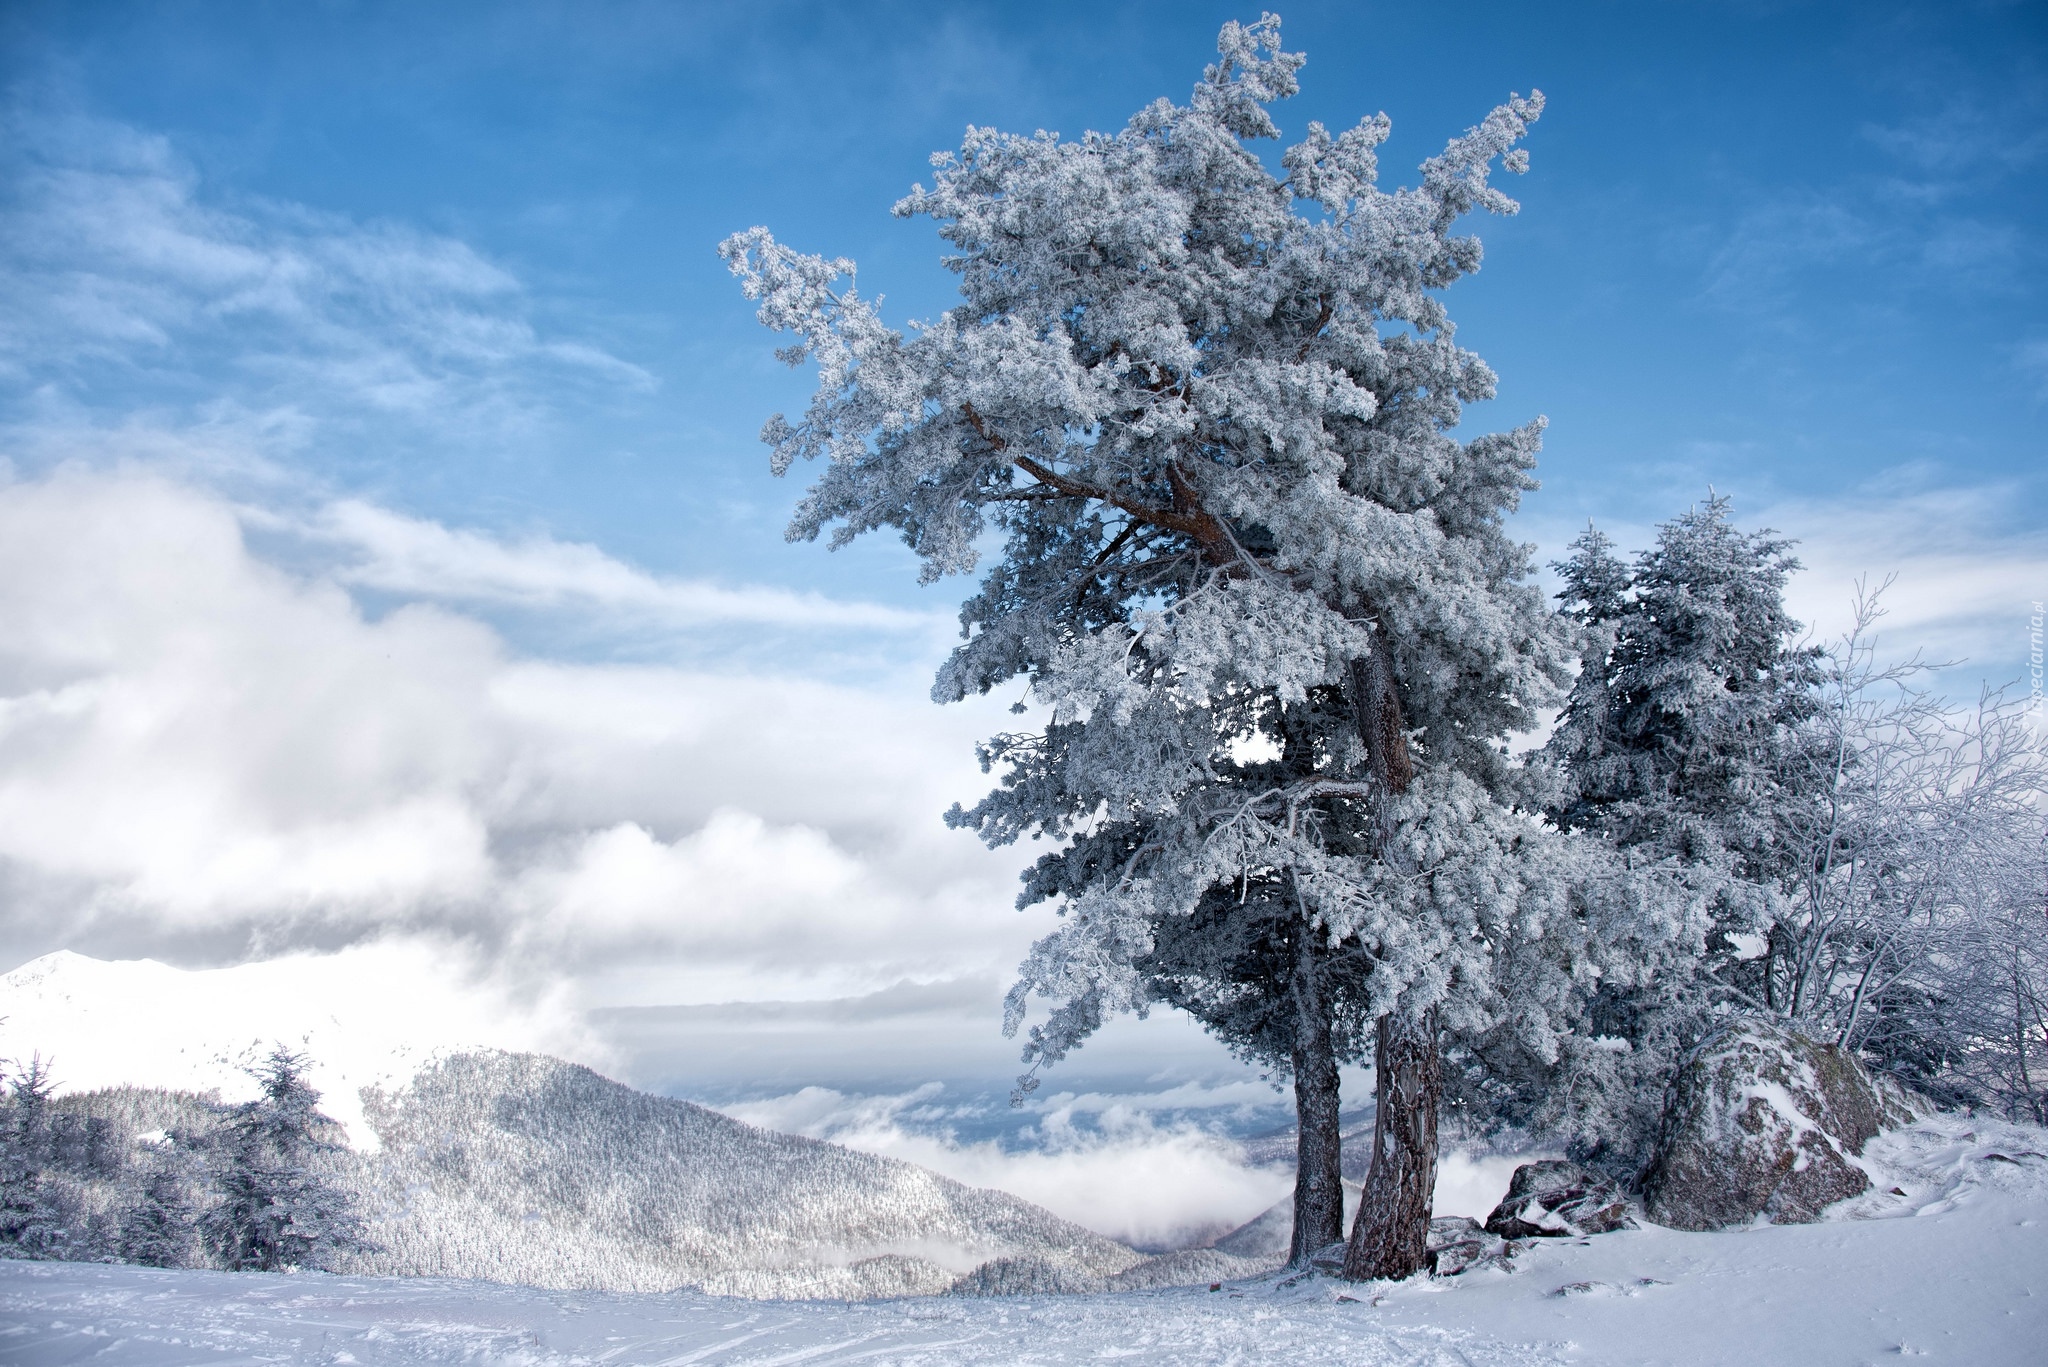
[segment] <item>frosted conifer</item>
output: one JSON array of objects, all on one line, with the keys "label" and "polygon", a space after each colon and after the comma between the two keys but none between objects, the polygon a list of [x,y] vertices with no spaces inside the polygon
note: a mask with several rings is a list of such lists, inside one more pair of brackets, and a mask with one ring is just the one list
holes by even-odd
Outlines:
[{"label": "frosted conifer", "polygon": [[1556,827],[1601,836],[1641,862],[1674,864],[1699,900],[1705,921],[1686,931],[1690,952],[1671,953],[1644,985],[1609,981],[1593,1002],[1586,1033],[1627,1043],[1627,1050],[1582,1054],[1569,1060],[1583,1076],[1545,1075],[1538,1116],[1566,1130],[1584,1157],[1627,1175],[1645,1158],[1675,1059],[1730,1002],[1763,1001],[1769,982],[1753,952],[1767,935],[1798,844],[1791,836],[1816,796],[1800,754],[1812,743],[1803,726],[1815,714],[1819,654],[1799,644],[1800,624],[1785,610],[1784,588],[1798,565],[1789,542],[1769,531],[1744,532],[1732,525],[1728,499],[1716,496],[1659,526],[1655,546],[1624,563],[1606,536],[1590,526],[1558,569],[1564,612],[1586,629],[1585,663],[1544,752],[1560,781],[1547,812]]},{"label": "frosted conifer", "polygon": [[[1782,598],[1789,575],[1798,568],[1789,542],[1768,532],[1743,533],[1730,524],[1728,499],[1717,497],[1658,527],[1658,545],[1625,568],[1604,536],[1591,530],[1572,545],[1576,555],[1559,566],[1571,611],[1599,633],[1601,644],[1578,679],[1547,749],[1569,780],[1552,816],[1563,828],[1596,830],[1629,847],[1651,846],[1694,862],[1714,864],[1755,885],[1774,881],[1786,868],[1785,824],[1811,794],[1787,780],[1803,722],[1815,713],[1819,652],[1797,644],[1802,625],[1789,617]],[[1755,930],[1754,911],[1729,907],[1722,934]]]},{"label": "frosted conifer", "polygon": [[293,1267],[322,1267],[333,1255],[362,1246],[362,1228],[349,1192],[318,1170],[318,1158],[342,1147],[325,1133],[335,1124],[317,1110],[319,1095],[304,1079],[305,1058],[280,1045],[251,1072],[262,1088],[260,1097],[228,1109],[211,1142],[216,1146],[216,1187],[221,1199],[201,1216],[198,1229],[205,1248],[231,1270],[276,1270]]},{"label": "frosted conifer", "polygon": [[1419,186],[1388,192],[1376,184],[1384,115],[1335,136],[1314,123],[1272,174],[1247,144],[1278,135],[1266,106],[1295,92],[1303,57],[1281,50],[1277,18],[1223,27],[1215,61],[1184,107],[1160,99],[1114,135],[1020,137],[976,127],[895,210],[938,222],[964,301],[906,338],[854,287],[852,262],[797,254],[757,227],[720,247],[768,327],[796,334],[783,359],[818,363],[818,390],[800,421],[774,417],[762,432],[779,473],[803,457],[825,462],[788,531],[793,539],[895,528],[922,559],[924,580],[972,571],[991,531],[1005,544],[962,613],[964,640],[939,673],[933,696],[949,702],[1027,676],[1045,724],[987,741],[981,756],[1002,786],[951,820],[1000,845],[1028,835],[1057,845],[1027,876],[1021,903],[1052,902],[1065,923],[1035,947],[1009,1000],[1007,1028],[1019,1029],[1034,993],[1056,1003],[1027,1036],[1032,1073],[1076,1047],[1110,1014],[1175,1000],[1242,1045],[1290,1057],[1303,1121],[1296,1246],[1339,1232],[1334,1054],[1373,1036],[1381,1065],[1381,1131],[1367,1209],[1353,1235],[1353,1273],[1403,1275],[1422,1264],[1434,1159],[1438,1032],[1517,1033],[1536,1054],[1554,1054],[1557,1014],[1584,983],[1588,912],[1561,878],[1567,854],[1507,807],[1514,776],[1502,740],[1562,694],[1570,634],[1528,583],[1529,553],[1502,526],[1531,480],[1542,422],[1460,443],[1452,435],[1466,403],[1493,397],[1495,376],[1457,342],[1438,292],[1479,265],[1479,242],[1454,230],[1468,211],[1514,212],[1489,172],[1526,167],[1518,144],[1542,99],[1514,97],[1422,166]]},{"label": "frosted conifer", "polygon": [[51,1159],[53,1077],[47,1064],[38,1056],[6,1080],[6,1096],[0,1107],[0,1247],[11,1256],[27,1258],[62,1258],[73,1241],[72,1216],[63,1190],[48,1179],[45,1170]]},{"label": "frosted conifer", "polygon": [[172,1268],[190,1266],[196,1239],[196,1220],[189,1189],[191,1180],[173,1141],[167,1141],[146,1172],[138,1202],[123,1215],[116,1248],[121,1260],[148,1266]]}]

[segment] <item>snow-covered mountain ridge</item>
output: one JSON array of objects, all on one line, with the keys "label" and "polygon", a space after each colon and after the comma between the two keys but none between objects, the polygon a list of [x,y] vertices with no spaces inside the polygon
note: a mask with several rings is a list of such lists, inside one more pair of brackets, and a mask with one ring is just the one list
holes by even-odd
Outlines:
[{"label": "snow-covered mountain ridge", "polygon": [[764,1130],[692,1103],[644,1094],[581,1067],[543,1056],[488,1052],[452,1056],[428,1067],[401,1089],[367,1091],[363,1111],[380,1144],[354,1160],[380,1251],[360,1257],[354,1270],[384,1274],[468,1277],[546,1287],[650,1291],[689,1287],[742,1297],[849,1297],[938,1293],[986,1261],[1025,1258],[1085,1278],[1109,1278],[1143,1263],[1143,1255],[1003,1192],[971,1188],[909,1163]]},{"label": "snow-covered mountain ridge", "polygon": [[[546,1056],[485,1051],[442,1057],[400,1087],[363,1089],[358,1099],[369,1145],[328,1150],[312,1160],[328,1179],[356,1196],[371,1247],[332,1256],[335,1270],[368,1275],[464,1278],[559,1290],[654,1292],[690,1289],[751,1298],[806,1299],[1132,1289],[1250,1275],[1279,1260],[1199,1249],[1150,1257],[1003,1191],[971,1187],[908,1162],[757,1127],[693,1103],[641,1093],[585,1068]],[[153,1139],[174,1131],[201,1152],[222,1116],[208,1094],[129,1086],[62,1096],[57,1110],[104,1123],[120,1153],[97,1175],[51,1174],[70,1191],[69,1207],[104,1237],[81,1248],[104,1247],[163,1154],[150,1152]],[[211,1198],[194,1186],[186,1198],[203,1204]]]}]

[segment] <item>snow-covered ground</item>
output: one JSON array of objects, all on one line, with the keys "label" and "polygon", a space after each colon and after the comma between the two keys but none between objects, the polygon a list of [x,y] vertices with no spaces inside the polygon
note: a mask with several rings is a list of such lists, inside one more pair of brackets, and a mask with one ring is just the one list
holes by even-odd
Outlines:
[{"label": "snow-covered ground", "polygon": [[1204,1287],[1117,1295],[978,1300],[936,1298],[859,1304],[742,1302],[686,1293],[641,1296],[533,1290],[470,1282],[160,1271],[130,1267],[0,1261],[0,1360],[26,1367],[90,1362],[115,1367],[261,1362],[387,1364],[474,1362],[533,1364],[931,1364],[1347,1364],[1356,1367],[1572,1363],[1827,1367],[1915,1359],[1982,1367],[2043,1362],[2048,1342],[2048,1133],[1946,1116],[1880,1137],[1867,1156],[1879,1186],[1823,1223],[1693,1235],[1654,1228],[1536,1246],[1514,1270],[1388,1288],[1274,1276],[1210,1292]]}]

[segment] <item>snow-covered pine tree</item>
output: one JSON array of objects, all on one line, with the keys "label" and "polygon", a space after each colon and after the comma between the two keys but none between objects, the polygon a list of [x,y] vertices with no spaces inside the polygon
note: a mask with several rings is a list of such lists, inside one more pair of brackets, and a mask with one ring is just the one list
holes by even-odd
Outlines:
[{"label": "snow-covered pine tree", "polygon": [[257,1099],[228,1108],[213,1135],[216,1186],[221,1199],[200,1216],[199,1233],[206,1250],[230,1270],[277,1270],[290,1267],[323,1267],[335,1254],[363,1247],[363,1228],[350,1193],[318,1170],[318,1157],[343,1147],[328,1135],[335,1123],[317,1110],[319,1095],[304,1079],[306,1059],[280,1044],[250,1073],[262,1087]]},{"label": "snow-covered pine tree", "polygon": [[1600,1101],[1567,1127],[1620,1168],[1644,1156],[1675,1055],[1730,1009],[1778,1018],[1819,1039],[1845,1046],[1945,1102],[1993,1103],[2020,1115],[2035,1110],[2026,1054],[2037,1046],[2043,854],[2040,808],[2048,783],[2048,753],[2013,699],[1988,691],[1969,709],[1933,690],[1927,664],[1879,658],[1875,634],[1883,588],[1856,594],[1853,628],[1829,646],[1804,645],[1782,599],[1795,562],[1784,539],[1735,529],[1721,497],[1660,526],[1657,545],[1625,566],[1605,537],[1590,529],[1561,566],[1567,610],[1589,629],[1588,659],[1545,753],[1561,780],[1548,814],[1563,829],[1599,833],[1638,858],[1676,861],[1707,898],[1711,924],[1696,956],[1674,957],[1651,991],[1612,982],[1596,998],[1591,1030],[1629,1040],[1630,1052],[1575,1059],[1597,1076],[1543,1078],[1549,1100],[1582,1094]]},{"label": "snow-covered pine tree", "polygon": [[[1657,544],[1629,568],[1613,556],[1611,542],[1592,528],[1573,544],[1574,556],[1559,566],[1569,611],[1595,631],[1600,647],[1584,666],[1546,750],[1569,780],[1551,815],[1562,828],[1596,830],[1627,847],[1651,847],[1726,870],[1752,886],[1773,883],[1797,857],[1782,839],[1792,812],[1810,802],[1813,794],[1789,783],[1794,748],[1806,743],[1799,727],[1815,713],[1820,652],[1797,644],[1801,628],[1784,607],[1784,586],[1798,566],[1789,542],[1767,531],[1746,534],[1731,525],[1727,498],[1716,496],[1659,527]],[[1725,905],[1716,940],[1761,930],[1754,899],[1747,905]]]},{"label": "snow-covered pine tree", "polygon": [[72,1211],[68,1209],[64,1192],[45,1177],[51,1149],[51,1104],[55,1081],[47,1063],[39,1056],[4,1078],[7,1093],[0,1103],[0,1250],[11,1256],[36,1259],[64,1257],[71,1242]]},{"label": "snow-covered pine tree", "polygon": [[192,1197],[195,1161],[185,1145],[173,1134],[153,1147],[137,1202],[122,1215],[116,1251],[123,1261],[149,1266],[172,1268],[191,1266],[197,1240],[197,1219]]},{"label": "snow-covered pine tree", "polygon": [[1674,1058],[1730,1003],[1767,1002],[1772,974],[1763,956],[1784,884],[1797,873],[1797,831],[1816,797],[1804,759],[1820,676],[1818,652],[1798,644],[1801,627],[1786,611],[1783,591],[1798,565],[1789,542],[1769,531],[1744,532],[1732,525],[1727,498],[1715,496],[1658,527],[1656,545],[1624,564],[1605,535],[1590,527],[1561,564],[1563,610],[1586,629],[1584,664],[1544,753],[1559,781],[1546,815],[1562,830],[1598,834],[1641,861],[1675,863],[1703,902],[1708,922],[1693,954],[1669,957],[1660,976],[1642,987],[1609,982],[1595,1000],[1589,1032],[1629,1042],[1627,1053],[1579,1058],[1599,1071],[1595,1083],[1549,1077],[1546,1118],[1555,1121],[1566,1097],[1588,1097],[1566,1125],[1589,1158],[1626,1172],[1645,1158]]},{"label": "snow-covered pine tree", "polygon": [[819,386],[805,416],[764,428],[778,473],[801,457],[828,460],[789,528],[793,539],[895,528],[922,559],[925,581],[972,570],[990,524],[1008,540],[962,615],[965,639],[938,675],[934,697],[955,700],[1023,674],[1048,713],[1042,730],[992,738],[982,759],[1005,770],[999,790],[951,819],[999,845],[1028,834],[1059,845],[1028,874],[1022,903],[1054,902],[1066,923],[1035,948],[1009,1001],[1013,1031],[1034,992],[1057,1001],[1024,1053],[1034,1072],[1080,1044],[1111,1011],[1147,1009],[1157,981],[1144,970],[1160,930],[1232,890],[1293,930],[1280,1020],[1293,1056],[1303,1121],[1299,1210],[1317,1236],[1339,1230],[1333,1016],[1318,963],[1349,945],[1361,949],[1380,1067],[1381,1141],[1352,1271],[1402,1276],[1422,1265],[1433,1174],[1437,1027],[1551,1029],[1545,1009],[1489,967],[1524,926],[1510,850],[1530,832],[1501,805],[1512,775],[1501,739],[1562,693],[1568,637],[1526,581],[1530,557],[1502,528],[1530,479],[1542,423],[1461,443],[1451,435],[1465,403],[1493,396],[1495,376],[1455,338],[1437,291],[1478,267],[1479,243],[1453,230],[1468,211],[1516,209],[1488,180],[1493,162],[1524,170],[1517,144],[1542,102],[1515,97],[1423,165],[1419,187],[1386,192],[1376,184],[1383,115],[1334,137],[1316,123],[1273,175],[1247,144],[1278,135],[1265,106],[1294,92],[1303,57],[1281,50],[1277,18],[1252,25],[1229,24],[1187,107],[1156,101],[1115,135],[1016,137],[977,127],[895,211],[938,221],[964,301],[906,339],[851,284],[852,263],[797,254],[757,227],[720,247],[768,327],[797,334],[784,359],[819,363]]}]

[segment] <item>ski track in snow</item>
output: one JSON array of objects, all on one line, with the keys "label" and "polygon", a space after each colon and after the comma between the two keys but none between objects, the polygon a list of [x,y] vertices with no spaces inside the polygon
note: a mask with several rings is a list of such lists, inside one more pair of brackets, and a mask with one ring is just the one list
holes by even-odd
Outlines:
[{"label": "ski track in snow", "polygon": [[1907,1360],[1995,1367],[2048,1360],[2048,1131],[1940,1116],[1873,1141],[1863,1158],[1877,1185],[1821,1223],[1692,1234],[1655,1228],[1535,1244],[1514,1270],[1384,1287],[1270,1276],[1210,1292],[1204,1287],[1114,1295],[984,1299],[933,1298],[863,1303],[739,1301],[686,1292],[655,1295],[556,1291],[447,1280],[167,1271],[125,1266],[0,1261],[0,1361],[12,1367],[169,1367],[259,1363],[669,1367],[1044,1365],[1346,1364],[1350,1367],[1506,1367],[1510,1364],[1642,1364],[1646,1367],[1827,1367]]},{"label": "ski track in snow", "polygon": [[141,1268],[0,1262],[0,1315],[16,1324],[0,1332],[0,1359],[24,1367],[88,1363],[141,1367],[272,1362],[347,1364],[493,1363],[535,1367],[611,1364],[651,1367],[870,1364],[874,1367],[947,1367],[952,1364],[1045,1364],[1342,1363],[1360,1367],[1478,1367],[1564,1360],[1481,1341],[1477,1335],[1430,1325],[1391,1329],[1363,1304],[1339,1305],[1327,1281],[1281,1293],[1265,1287],[1223,1294],[1192,1291],[979,1300],[939,1298],[858,1304],[742,1302],[686,1293],[644,1296],[552,1292],[452,1281],[154,1271]]}]

